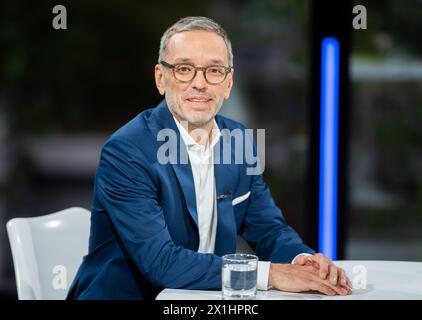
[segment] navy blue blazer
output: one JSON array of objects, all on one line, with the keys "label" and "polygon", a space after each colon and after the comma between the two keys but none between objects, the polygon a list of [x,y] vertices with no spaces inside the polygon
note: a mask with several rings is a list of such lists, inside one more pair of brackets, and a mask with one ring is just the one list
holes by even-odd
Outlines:
[{"label": "navy blue blazer", "polygon": [[[221,255],[236,252],[237,233],[241,235],[251,246],[261,259],[274,262],[289,263],[298,254],[303,252],[314,253],[310,248],[303,244],[299,236],[285,221],[261,175],[246,175],[247,164],[226,164],[216,161],[215,170],[218,220],[214,255],[197,253],[199,244],[198,221],[193,177],[190,164],[160,164],[157,158],[157,151],[166,141],[158,141],[157,134],[162,129],[173,129],[177,134],[177,144],[186,157],[187,151],[167,104],[163,101],[157,107],[144,111],[114,133],[103,146],[95,181],[88,254],[84,258],[68,293],[68,299],[154,299],[163,288],[212,289],[221,289]],[[245,129],[244,125],[218,115],[214,117],[220,129]],[[230,141],[222,136],[218,142],[221,151]],[[231,201],[249,193],[249,197],[239,203]],[[229,148],[234,155],[234,142]]]}]

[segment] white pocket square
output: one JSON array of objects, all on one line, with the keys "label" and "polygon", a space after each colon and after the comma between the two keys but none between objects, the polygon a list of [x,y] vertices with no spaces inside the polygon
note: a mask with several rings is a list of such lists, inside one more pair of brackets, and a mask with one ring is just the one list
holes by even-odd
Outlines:
[{"label": "white pocket square", "polygon": [[232,205],[234,206],[247,199],[250,195],[250,191],[248,192],[247,193],[232,200]]}]

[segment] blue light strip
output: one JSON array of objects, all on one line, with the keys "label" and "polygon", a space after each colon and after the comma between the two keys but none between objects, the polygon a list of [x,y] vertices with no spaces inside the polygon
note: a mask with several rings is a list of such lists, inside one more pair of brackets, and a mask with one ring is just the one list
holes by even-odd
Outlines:
[{"label": "blue light strip", "polygon": [[327,37],[322,40],[321,65],[321,87],[320,142],[319,177],[319,251],[332,260],[336,260],[337,256],[337,203],[338,149],[338,115],[339,79],[339,43],[337,39],[332,37]]}]

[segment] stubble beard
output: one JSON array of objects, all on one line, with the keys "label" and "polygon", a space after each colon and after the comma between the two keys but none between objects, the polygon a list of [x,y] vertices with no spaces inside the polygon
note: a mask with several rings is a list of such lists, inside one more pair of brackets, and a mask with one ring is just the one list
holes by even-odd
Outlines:
[{"label": "stubble beard", "polygon": [[182,110],[181,105],[174,102],[175,101],[171,99],[168,101],[168,105],[173,115],[180,121],[185,121],[187,122],[189,126],[191,126],[195,128],[199,128],[203,127],[207,125],[212,121],[213,121],[215,116],[219,111],[222,107],[217,107],[216,112],[210,115],[208,119],[202,120],[195,120],[191,119],[190,120],[188,116],[182,114]]}]

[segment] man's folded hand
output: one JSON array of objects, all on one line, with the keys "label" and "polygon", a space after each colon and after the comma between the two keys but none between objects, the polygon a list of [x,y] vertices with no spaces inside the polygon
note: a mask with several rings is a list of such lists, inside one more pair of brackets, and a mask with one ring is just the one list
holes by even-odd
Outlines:
[{"label": "man's folded hand", "polygon": [[338,285],[348,290],[351,294],[352,290],[352,285],[345,272],[343,269],[337,266],[328,258],[320,253],[318,253],[312,256],[306,255],[300,255],[295,259],[294,264],[303,265],[312,265],[319,274],[320,278],[329,280],[332,285]]},{"label": "man's folded hand", "polygon": [[[347,283],[348,279],[346,281],[346,285],[342,285],[342,280],[336,282],[335,284],[327,278],[328,273],[327,272],[324,279],[321,275],[327,270],[325,268],[322,273],[319,264],[312,259],[314,257],[307,257],[306,263],[301,259],[297,259],[300,261],[295,261],[295,264],[282,264],[272,263],[270,267],[269,280],[269,285],[274,288],[282,291],[293,292],[319,292],[330,296],[339,295],[348,295],[352,293],[351,286]],[[337,267],[337,271],[336,275],[342,274],[345,270],[339,271]],[[328,267],[329,271],[331,271],[332,278],[334,274],[332,267]]]}]

